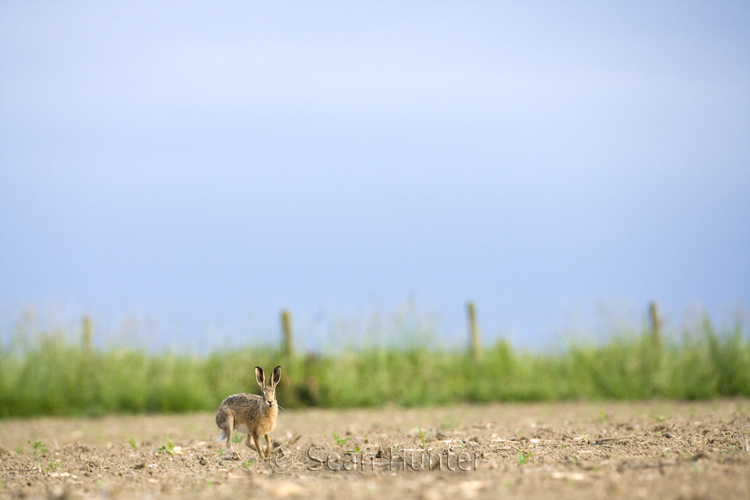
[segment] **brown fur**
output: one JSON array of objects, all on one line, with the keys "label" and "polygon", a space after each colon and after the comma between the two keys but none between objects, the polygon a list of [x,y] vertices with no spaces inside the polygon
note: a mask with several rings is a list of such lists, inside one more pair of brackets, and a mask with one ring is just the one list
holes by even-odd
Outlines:
[{"label": "brown fur", "polygon": [[[266,386],[264,371],[259,367],[255,367],[256,379],[261,388],[261,395],[249,394],[238,394],[227,397],[221,404],[216,415],[216,424],[223,431],[220,439],[226,438],[226,448],[233,456],[237,455],[232,446],[232,434],[234,430],[248,434],[244,444],[252,448],[250,442],[251,436],[261,459],[269,457],[272,450],[272,445],[268,434],[275,429],[278,412],[278,407],[275,394],[275,389],[280,379],[281,366],[278,366],[274,369],[270,386]],[[266,445],[266,451],[261,446],[259,440],[261,436],[265,437]]]}]

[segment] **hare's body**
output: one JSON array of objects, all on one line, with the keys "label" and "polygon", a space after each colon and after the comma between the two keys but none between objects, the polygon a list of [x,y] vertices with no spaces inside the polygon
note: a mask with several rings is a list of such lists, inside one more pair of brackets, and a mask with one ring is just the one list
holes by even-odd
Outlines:
[{"label": "hare's body", "polygon": [[[236,431],[247,434],[246,445],[251,448],[250,440],[251,436],[261,459],[269,456],[272,449],[269,434],[275,429],[278,413],[278,406],[275,396],[275,388],[279,381],[281,367],[276,367],[273,372],[271,386],[265,386],[265,376],[261,368],[256,367],[256,378],[262,390],[261,395],[249,394],[238,394],[227,397],[221,404],[216,415],[216,424],[223,431],[220,440],[226,439],[226,450],[235,455],[231,440],[233,431]],[[262,435],[265,439],[267,446],[265,453],[258,440]]]},{"label": "hare's body", "polygon": [[233,429],[242,433],[263,436],[273,431],[275,427],[278,411],[277,401],[273,401],[273,406],[269,407],[263,400],[261,396],[254,394],[238,394],[227,397],[221,404],[216,416],[216,422],[219,427],[226,432],[226,422],[231,414],[234,421]]}]

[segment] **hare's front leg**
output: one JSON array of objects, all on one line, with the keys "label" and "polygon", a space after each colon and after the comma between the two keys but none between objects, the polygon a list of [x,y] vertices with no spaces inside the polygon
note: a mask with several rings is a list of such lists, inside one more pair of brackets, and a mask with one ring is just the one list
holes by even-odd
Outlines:
[{"label": "hare's front leg", "polygon": [[270,440],[269,434],[265,434],[265,440],[267,445],[266,452],[266,456],[269,457],[271,456],[272,446],[272,444]]},{"label": "hare's front leg", "polygon": [[261,446],[257,435],[253,434],[253,440],[255,444],[256,448],[261,459],[265,458],[263,449]]},{"label": "hare's front leg", "polygon": [[246,446],[252,450],[253,449],[253,444],[251,444],[252,436],[253,435],[249,433],[246,435],[245,444]]}]

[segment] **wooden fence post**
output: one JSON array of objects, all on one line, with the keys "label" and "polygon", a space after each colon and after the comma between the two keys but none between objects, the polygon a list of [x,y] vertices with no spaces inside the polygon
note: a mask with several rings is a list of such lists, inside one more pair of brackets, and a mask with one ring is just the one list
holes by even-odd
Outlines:
[{"label": "wooden fence post", "polygon": [[82,319],[82,341],[84,349],[88,352],[92,352],[92,322],[88,316],[84,315]]},{"label": "wooden fence post", "polygon": [[661,345],[662,327],[662,321],[659,315],[657,303],[653,300],[649,305],[649,313],[651,329],[652,339],[654,345],[659,346]]},{"label": "wooden fence post", "polygon": [[284,338],[284,350],[287,357],[291,358],[293,354],[293,339],[292,335],[291,314],[287,309],[283,309],[281,315],[281,322],[282,330]]},{"label": "wooden fence post", "polygon": [[476,315],[474,303],[470,300],[467,304],[467,312],[470,336],[471,348],[472,356],[476,362],[481,356],[481,349],[479,331],[476,319]]}]

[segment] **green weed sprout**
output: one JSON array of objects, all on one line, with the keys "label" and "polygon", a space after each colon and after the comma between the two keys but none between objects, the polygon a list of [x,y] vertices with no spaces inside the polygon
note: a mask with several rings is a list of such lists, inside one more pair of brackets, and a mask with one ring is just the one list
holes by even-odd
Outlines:
[{"label": "green weed sprout", "polygon": [[423,449],[425,449],[425,440],[424,435],[420,427],[415,424],[414,425],[419,432],[420,436],[421,436],[422,448]]},{"label": "green weed sprout", "polygon": [[154,453],[166,453],[170,455],[174,455],[174,447],[171,438],[167,435],[165,433],[165,435],[167,439],[167,443],[158,448],[154,449]]},{"label": "green weed sprout", "polygon": [[533,454],[533,453],[529,452],[531,453],[519,453],[517,456],[518,464],[519,466],[523,466]]},{"label": "green weed sprout", "polygon": [[340,447],[343,447],[346,443],[347,441],[351,439],[351,437],[344,438],[340,437],[337,433],[333,432],[333,437],[334,439]]},{"label": "green weed sprout", "polygon": [[[35,457],[48,451],[48,447],[41,442],[41,441],[36,440],[33,444],[32,446],[34,450],[34,453],[33,451]],[[30,441],[27,442],[31,443]]]}]

